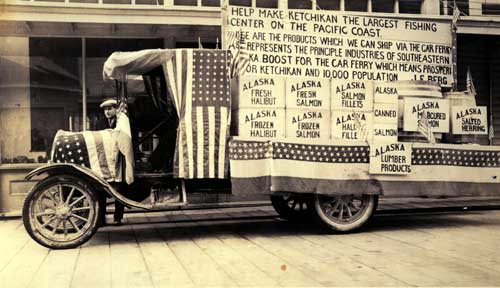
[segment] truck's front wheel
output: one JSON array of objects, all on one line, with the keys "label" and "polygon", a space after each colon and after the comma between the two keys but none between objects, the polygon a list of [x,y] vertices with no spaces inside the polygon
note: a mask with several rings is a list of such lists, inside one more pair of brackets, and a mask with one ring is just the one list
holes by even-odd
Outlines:
[{"label": "truck's front wheel", "polygon": [[84,243],[90,239],[97,230],[101,207],[101,203],[98,199],[98,195],[92,190],[89,184],[73,176],[67,175],[56,175],[44,179],[37,183],[27,196],[23,208],[23,220],[25,228],[31,237],[40,244],[48,248],[59,249],[74,248]]},{"label": "truck's front wheel", "polygon": [[316,195],[315,204],[314,202],[317,217],[320,221],[320,223],[334,231],[345,232],[356,230],[368,221],[373,215],[376,209],[378,202],[378,195],[339,195],[335,196],[323,195]]}]

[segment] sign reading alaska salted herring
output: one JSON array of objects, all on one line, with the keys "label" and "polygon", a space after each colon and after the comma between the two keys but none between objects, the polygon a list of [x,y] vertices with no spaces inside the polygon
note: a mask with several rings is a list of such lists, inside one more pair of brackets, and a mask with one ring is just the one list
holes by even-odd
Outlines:
[{"label": "sign reading alaska salted herring", "polygon": [[452,122],[452,134],[461,134],[478,135],[483,134],[483,135],[488,133],[487,127],[487,110],[486,106],[451,106]]},{"label": "sign reading alaska salted herring", "polygon": [[247,74],[306,77],[346,80],[398,81],[405,80],[421,80],[439,82],[440,85],[450,87],[453,83],[453,74],[451,24],[446,20],[405,18],[402,14],[391,17],[379,17],[355,15],[337,11],[291,9],[287,10],[233,6],[227,6],[224,10],[223,30],[225,37],[230,38],[231,33],[239,33],[250,56],[250,64],[246,70]]},{"label": "sign reading alaska salted herring", "polygon": [[388,143],[374,144],[370,145],[370,157],[369,174],[407,175],[411,173],[412,143],[403,143],[399,142],[397,143]]}]

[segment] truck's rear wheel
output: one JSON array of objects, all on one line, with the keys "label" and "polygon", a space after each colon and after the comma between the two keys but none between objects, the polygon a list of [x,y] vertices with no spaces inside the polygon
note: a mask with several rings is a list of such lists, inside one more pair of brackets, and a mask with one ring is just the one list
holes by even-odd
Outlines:
[{"label": "truck's rear wheel", "polygon": [[68,175],[56,175],[44,179],[37,183],[27,196],[23,208],[23,220],[26,230],[33,239],[40,244],[48,248],[57,249],[64,249],[77,247],[90,239],[97,230],[100,215],[101,203],[98,199],[98,195],[91,189],[90,185],[78,178]]},{"label": "truck's rear wheel", "polygon": [[373,215],[376,209],[378,202],[378,195],[340,195],[336,196],[320,195],[316,195],[315,204],[314,202],[317,217],[320,221],[320,223],[334,231],[344,232],[356,230],[368,221]]},{"label": "truck's rear wheel", "polygon": [[285,218],[283,219],[294,221],[304,219],[311,216],[313,210],[314,204],[314,200],[312,195],[306,194],[303,195],[294,193],[285,193],[281,194],[270,195],[271,202],[273,207],[280,217]]}]

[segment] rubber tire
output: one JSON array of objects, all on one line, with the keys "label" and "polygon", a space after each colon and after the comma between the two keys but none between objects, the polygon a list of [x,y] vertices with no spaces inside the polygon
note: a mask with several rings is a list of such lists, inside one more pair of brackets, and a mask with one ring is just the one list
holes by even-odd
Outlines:
[{"label": "rubber tire", "polygon": [[[94,191],[92,190],[90,185],[78,178],[71,175],[54,175],[39,181],[29,192],[24,202],[22,215],[24,227],[32,239],[43,246],[52,249],[71,249],[80,246],[86,242],[95,234],[98,229],[100,215],[104,212],[101,205],[102,201]],[[53,241],[45,237],[34,231],[29,218],[30,214],[30,204],[37,195],[36,194],[57,183],[68,183],[79,187],[79,189],[87,191],[91,197],[96,211],[92,220],[91,219],[91,224],[87,231],[78,238],[67,242]]]},{"label": "rubber tire", "polygon": [[303,200],[306,206],[306,209],[301,211],[292,210],[288,205],[283,195],[275,194],[270,196],[271,203],[274,209],[279,215],[283,219],[291,221],[299,221],[307,219],[310,219],[313,214],[314,206],[314,198],[310,195],[292,195],[292,197],[301,197],[301,200]]},{"label": "rubber tire", "polygon": [[315,209],[316,220],[322,227],[327,229],[333,232],[351,232],[355,231],[359,229],[372,219],[378,206],[378,195],[372,195],[364,194],[363,197],[367,197],[368,201],[367,208],[363,212],[360,218],[356,219],[354,222],[346,224],[341,224],[333,221],[326,216],[323,211],[320,207],[320,197],[324,197],[327,195],[315,195],[314,205]]}]

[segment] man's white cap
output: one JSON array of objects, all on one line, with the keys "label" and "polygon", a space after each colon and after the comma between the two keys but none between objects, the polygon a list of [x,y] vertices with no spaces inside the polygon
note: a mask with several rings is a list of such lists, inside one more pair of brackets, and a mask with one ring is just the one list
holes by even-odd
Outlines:
[{"label": "man's white cap", "polygon": [[107,99],[105,100],[101,103],[99,107],[102,108],[110,106],[117,106],[117,100],[115,99]]}]

